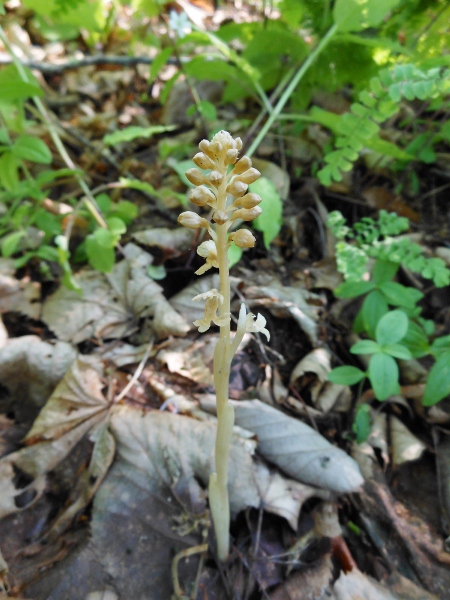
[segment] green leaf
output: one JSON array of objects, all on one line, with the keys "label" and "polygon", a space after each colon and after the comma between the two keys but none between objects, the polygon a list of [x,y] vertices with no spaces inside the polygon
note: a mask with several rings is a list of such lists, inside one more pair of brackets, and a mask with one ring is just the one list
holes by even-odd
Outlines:
[{"label": "green leaf", "polygon": [[418,324],[410,320],[408,325],[408,329],[406,334],[401,343],[408,348],[414,358],[420,358],[426,355],[430,352],[430,347],[428,341],[428,337],[422,327]]},{"label": "green leaf", "polygon": [[151,84],[155,80],[163,66],[164,66],[171,56],[174,50],[173,47],[167,47],[159,52],[159,53],[154,59],[151,66],[149,75],[149,79],[148,83]]},{"label": "green leaf", "polygon": [[433,366],[429,373],[423,399],[423,406],[432,406],[450,394],[450,350],[441,355]]},{"label": "green leaf", "polygon": [[356,343],[349,349],[352,354],[372,354],[380,352],[380,347],[377,343],[372,340],[361,340]]},{"label": "green leaf", "polygon": [[372,278],[374,282],[378,285],[385,283],[393,279],[397,272],[399,268],[399,263],[388,261],[390,260],[377,259],[374,266],[372,273]]},{"label": "green leaf", "polygon": [[399,342],[406,334],[408,327],[408,317],[402,310],[395,310],[389,312],[382,317],[377,325],[375,338],[379,345],[383,346]]},{"label": "green leaf", "polygon": [[338,30],[342,32],[358,31],[370,27],[374,27],[380,24],[387,13],[399,3],[399,0],[336,0],[333,11],[334,22],[338,26]]},{"label": "green leaf", "polygon": [[363,281],[359,282],[346,282],[338,286],[334,291],[334,295],[339,298],[350,298],[357,297],[371,291],[375,288],[375,284],[370,281]]},{"label": "green leaf", "polygon": [[16,191],[19,185],[19,174],[18,170],[21,163],[11,152],[7,151],[0,156],[0,184],[8,191]]},{"label": "green leaf", "polygon": [[368,404],[362,404],[358,406],[352,426],[352,430],[356,435],[356,440],[358,444],[360,444],[367,440],[370,434],[371,428],[371,421],[370,408]]},{"label": "green leaf", "polygon": [[13,255],[16,251],[19,245],[21,240],[25,234],[23,231],[17,231],[7,235],[3,238],[1,242],[2,246],[2,257],[9,257]]},{"label": "green leaf", "polygon": [[328,374],[328,378],[330,382],[341,385],[353,385],[357,383],[363,379],[366,375],[363,371],[353,366],[342,366],[334,369]]},{"label": "green leaf", "polygon": [[217,117],[217,112],[215,106],[210,102],[205,100],[201,100],[203,101],[200,101],[197,107],[201,115],[206,119],[211,120],[215,120]]},{"label": "green leaf", "polygon": [[260,206],[263,212],[258,218],[253,221],[253,227],[258,231],[262,232],[265,248],[269,249],[271,243],[279,233],[282,225],[282,216],[283,206],[282,201],[273,183],[265,177],[262,177],[249,186],[250,191],[259,195],[262,199]]},{"label": "green leaf", "polygon": [[431,353],[436,357],[440,357],[444,353],[450,350],[450,335],[445,335],[447,336],[442,336],[435,339],[432,344],[430,349],[430,353]]},{"label": "green leaf", "polygon": [[370,359],[368,372],[370,381],[374,392],[377,399],[382,401],[395,394],[399,392],[399,372],[397,364],[393,357],[380,353],[376,353]]},{"label": "green leaf", "polygon": [[147,274],[154,280],[164,280],[167,275],[166,269],[165,268],[163,264],[157,266],[153,265],[149,265],[147,270]]},{"label": "green leaf", "polygon": [[109,249],[114,247],[116,243],[116,236],[112,232],[107,229],[102,227],[98,227],[94,232],[92,236],[95,240],[99,248],[104,248]]},{"label": "green leaf", "polygon": [[364,327],[370,337],[374,338],[377,325],[380,320],[388,311],[388,305],[382,293],[378,290],[374,290],[368,294],[364,300],[361,310]]},{"label": "green leaf", "polygon": [[111,208],[111,216],[115,216],[120,218],[128,226],[137,216],[139,211],[137,206],[132,202],[126,200],[122,200],[116,204],[113,204]]},{"label": "green leaf", "polygon": [[43,95],[43,91],[39,87],[33,86],[35,85],[19,80],[8,82],[1,82],[1,89],[0,104],[7,102],[11,102],[19,100],[24,100],[30,97],[41,96]]},{"label": "green leaf", "polygon": [[52,155],[48,147],[41,139],[25,134],[23,134],[17,138],[11,147],[11,151],[17,158],[26,160],[41,164],[51,164],[53,159]]},{"label": "green leaf", "polygon": [[387,301],[390,305],[403,307],[413,309],[416,305],[423,297],[423,293],[412,287],[404,286],[396,282],[388,281],[379,285],[379,288],[384,295]]},{"label": "green leaf", "polygon": [[116,240],[116,242],[120,240],[121,235],[125,233],[127,228],[123,220],[117,217],[113,216],[114,217],[108,217],[106,220],[108,226],[108,230],[109,230]]},{"label": "green leaf", "polygon": [[[96,232],[86,237],[85,244],[85,248],[89,263],[93,268],[103,273],[106,273],[111,271],[115,263],[114,240],[112,234],[103,228],[101,228],[96,230]],[[100,231],[103,233],[96,233]]]},{"label": "green leaf", "polygon": [[391,356],[395,358],[404,360],[408,360],[412,359],[412,355],[408,348],[402,344],[396,343],[388,345],[382,347],[382,352]]},{"label": "green leaf", "polygon": [[108,146],[114,145],[125,142],[130,142],[137,138],[143,138],[148,139],[155,135],[176,129],[177,125],[169,125],[165,126],[161,125],[157,125],[148,127],[131,126],[107,135],[103,139],[104,144]]},{"label": "green leaf", "polygon": [[242,248],[241,248],[237,246],[233,243],[234,244],[231,244],[228,250],[229,268],[230,268],[239,262],[242,256],[243,252]]}]

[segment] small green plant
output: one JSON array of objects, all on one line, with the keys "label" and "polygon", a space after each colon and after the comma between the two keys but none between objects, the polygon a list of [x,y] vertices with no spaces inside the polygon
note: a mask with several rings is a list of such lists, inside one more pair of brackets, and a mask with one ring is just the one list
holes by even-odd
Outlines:
[{"label": "small green plant", "polygon": [[[417,99],[424,101],[447,96],[450,89],[450,70],[437,68],[422,70],[412,64],[398,64],[391,68],[381,70],[379,76],[371,78],[370,89],[359,93],[359,102],[353,103],[349,112],[339,117],[328,113],[337,134],[335,144],[337,148],[324,156],[326,166],[318,172],[318,177],[323,185],[330,185],[333,180],[342,181],[342,172],[351,170],[363,147],[371,147],[381,153],[394,158],[407,158],[410,151],[409,161],[414,158],[414,147],[410,146],[403,151],[395,146],[384,141],[379,138],[380,125],[399,112],[403,98],[409,101]],[[320,113],[325,124],[324,115]]]},{"label": "small green plant", "polygon": [[[448,285],[450,278],[450,271],[440,259],[426,258],[421,247],[406,239],[399,239],[394,236],[408,228],[408,220],[382,211],[378,220],[364,219],[350,228],[346,226],[345,220],[340,213],[331,213],[328,223],[333,232],[341,241],[336,244],[338,268],[347,280],[335,290],[335,296],[342,298],[353,298],[365,296],[360,310],[355,319],[353,327],[356,332],[368,336],[350,347],[350,353],[370,356],[367,372],[353,366],[344,366],[333,369],[329,376],[330,381],[344,385],[353,385],[368,378],[377,400],[382,401],[399,392],[399,372],[397,360],[405,360],[432,355],[436,361],[429,373],[423,398],[423,405],[431,406],[450,394],[450,336],[437,337],[430,343],[434,330],[434,322],[421,317],[421,307],[417,305],[424,296],[419,290],[393,281],[401,264],[429,279],[439,286]],[[367,273],[369,257],[376,257],[370,280],[362,280],[363,275]]]},{"label": "small green plant", "polygon": [[[228,251],[232,245],[242,248],[252,248],[256,241],[252,233],[245,228],[230,232],[236,220],[252,221],[261,214],[261,197],[254,193],[248,193],[248,185],[259,179],[260,173],[251,166],[251,161],[246,155],[237,160],[242,144],[241,138],[233,139],[227,131],[219,131],[210,142],[204,139],[199,145],[200,152],[195,155],[193,161],[201,169],[193,168],[188,170],[185,175],[195,187],[190,191],[189,200],[198,207],[209,207],[213,210],[212,223],[195,212],[187,211],[180,214],[178,220],[181,225],[197,230],[205,229],[211,238],[201,243],[196,251],[206,262],[195,272],[198,276],[213,268],[219,268],[220,290],[212,289],[195,297],[193,301],[205,301],[204,317],[194,322],[200,332],[206,332],[213,323],[220,327],[220,336],[214,351],[214,381],[216,396],[218,424],[215,451],[216,472],[211,474],[209,485],[209,502],[216,533],[219,560],[226,560],[229,553],[229,534],[230,514],[228,496],[228,462],[234,422],[234,408],[228,399],[229,381],[231,362],[246,332],[261,332],[269,339],[269,333],[265,327],[266,320],[260,315],[247,314],[245,304],[241,305],[236,332],[232,339],[230,333],[230,288]],[[200,169],[210,171],[206,175]]]}]

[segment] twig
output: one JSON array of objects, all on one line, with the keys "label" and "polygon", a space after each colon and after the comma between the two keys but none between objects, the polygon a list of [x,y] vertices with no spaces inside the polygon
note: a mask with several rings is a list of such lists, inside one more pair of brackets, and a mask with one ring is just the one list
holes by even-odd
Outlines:
[{"label": "twig", "polygon": [[[87,57],[78,60],[74,59],[62,63],[56,64],[45,63],[31,60],[27,61],[19,61],[22,67],[37,70],[44,74],[59,74],[67,70],[90,66],[114,65],[123,66],[135,66],[139,64],[152,64],[155,59],[144,56],[114,56],[96,55]],[[11,56],[5,55],[0,55],[0,65],[8,65],[16,61]],[[167,64],[175,64],[174,60],[169,59]]]},{"label": "twig", "polygon": [[134,385],[137,381],[141,374],[144,368],[145,364],[149,357],[151,351],[153,347],[153,341],[154,343],[153,337],[149,343],[143,357],[140,362],[135,372],[132,377],[128,383],[123,389],[121,393],[116,397],[116,402],[119,402],[128,392]]}]

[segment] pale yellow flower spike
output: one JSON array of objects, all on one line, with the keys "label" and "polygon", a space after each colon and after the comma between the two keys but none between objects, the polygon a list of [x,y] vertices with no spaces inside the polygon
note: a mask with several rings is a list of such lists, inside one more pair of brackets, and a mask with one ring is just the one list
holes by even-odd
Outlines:
[{"label": "pale yellow flower spike", "polygon": [[[262,211],[258,205],[262,199],[256,194],[248,192],[248,185],[257,180],[261,173],[253,168],[249,157],[244,156],[237,160],[243,143],[240,138],[233,138],[227,131],[219,131],[210,142],[204,139],[199,145],[200,152],[195,155],[193,161],[199,168],[189,169],[186,174],[188,180],[196,186],[188,196],[194,205],[213,209],[212,224],[194,212],[187,211],[178,216],[180,224],[193,229],[206,228],[212,239],[199,244],[197,253],[205,259],[205,264],[196,271],[199,276],[212,268],[219,268],[220,290],[212,289],[195,297],[194,301],[205,301],[204,317],[194,322],[201,332],[207,331],[212,323],[220,327],[220,336],[214,352],[214,380],[216,396],[218,423],[215,450],[215,460],[216,472],[211,474],[209,485],[209,502],[217,539],[217,552],[220,560],[226,560],[229,554],[229,536],[230,514],[228,495],[228,464],[234,421],[234,410],[228,399],[230,369],[232,359],[246,332],[260,332],[269,339],[270,335],[265,326],[266,322],[262,315],[247,314],[245,304],[241,305],[236,333],[231,341],[230,328],[230,290],[228,248],[233,243],[242,248],[254,247],[256,241],[252,233],[245,228],[228,234],[229,227],[237,217],[247,222],[257,218]],[[201,170],[211,170],[206,176]],[[229,171],[230,164],[235,166]]]}]

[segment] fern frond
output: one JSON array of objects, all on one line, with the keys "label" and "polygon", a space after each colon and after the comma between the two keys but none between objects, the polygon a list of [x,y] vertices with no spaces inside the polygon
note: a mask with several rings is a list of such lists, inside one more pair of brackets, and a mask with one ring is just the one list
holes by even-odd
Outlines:
[{"label": "fern frond", "polygon": [[370,89],[362,91],[359,95],[359,101],[351,105],[350,112],[343,115],[339,123],[337,137],[335,143],[336,149],[327,154],[324,158],[327,165],[318,172],[318,178],[322,184],[328,186],[333,181],[342,181],[342,172],[351,170],[362,148],[366,147],[371,139],[378,135],[380,129],[380,125],[397,113],[400,109],[399,103],[403,99],[410,101],[415,99],[424,100],[435,98],[449,92],[450,86],[450,69],[443,70],[436,68],[423,71],[412,64],[404,64],[380,71],[379,76],[371,79],[370,84]]}]

